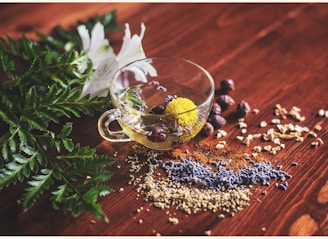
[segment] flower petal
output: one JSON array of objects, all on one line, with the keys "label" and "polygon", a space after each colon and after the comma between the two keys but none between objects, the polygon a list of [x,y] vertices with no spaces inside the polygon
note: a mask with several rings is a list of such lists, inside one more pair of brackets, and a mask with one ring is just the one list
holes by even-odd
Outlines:
[{"label": "flower petal", "polygon": [[82,42],[83,51],[88,51],[90,46],[90,41],[91,43],[90,39],[89,32],[86,27],[85,25],[79,25],[77,28],[79,34]]},{"label": "flower petal", "polygon": [[115,59],[116,58],[113,58],[106,61],[102,62],[96,70],[91,78],[87,80],[83,87],[82,92],[80,97],[85,97],[83,96],[89,95],[90,99],[96,96],[102,97],[106,97],[108,94],[110,82],[115,73],[118,69],[118,64]]},{"label": "flower petal", "polygon": [[[131,33],[128,22],[125,25],[125,37],[124,35],[122,46],[116,58],[119,64],[119,67],[122,67],[132,62],[146,58],[142,45],[142,41],[146,28],[143,22],[141,25],[141,31],[140,36],[136,35],[131,36]],[[142,65],[141,62],[134,64],[135,67],[142,69],[145,75],[150,74],[151,76],[155,76],[157,74],[156,69],[152,66],[150,62],[149,62],[144,61]],[[146,78],[145,77],[141,77],[141,78],[143,82]],[[140,74],[136,72],[139,76],[140,78]]]}]

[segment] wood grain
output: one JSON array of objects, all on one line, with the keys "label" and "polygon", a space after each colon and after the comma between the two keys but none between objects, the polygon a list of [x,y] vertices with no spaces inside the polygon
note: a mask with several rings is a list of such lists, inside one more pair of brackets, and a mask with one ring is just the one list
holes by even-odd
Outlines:
[{"label": "wood grain", "polygon": [[[236,90],[230,94],[238,102],[245,99],[252,107],[261,110],[258,115],[251,114],[247,118],[248,132],[260,131],[258,125],[261,120],[270,121],[273,117],[273,107],[278,103],[287,108],[298,106],[306,119],[303,124],[312,129],[318,122],[323,127],[319,134],[325,143],[316,149],[310,146],[311,138],[306,138],[304,142],[286,141],[286,148],[270,159],[275,163],[280,165],[293,176],[289,181],[288,191],[278,190],[273,184],[268,187],[259,187],[255,189],[250,206],[230,217],[219,220],[216,213],[206,212],[188,215],[175,209],[159,210],[138,196],[134,185],[129,185],[129,165],[124,160],[134,143],[116,144],[103,141],[98,134],[96,127],[97,117],[76,120],[73,135],[75,142],[96,147],[98,152],[112,155],[118,151],[116,162],[111,168],[115,174],[108,184],[116,191],[100,201],[110,221],[108,225],[86,213],[76,219],[57,211],[52,210],[45,195],[30,211],[23,213],[16,203],[20,196],[21,185],[0,192],[0,235],[157,235],[205,235],[206,231],[214,235],[318,235],[328,235],[328,197],[327,193],[328,177],[328,119],[316,116],[319,109],[328,109],[328,5],[323,3],[319,4],[269,4],[185,3],[181,4],[155,3],[114,3],[78,4],[70,3],[48,4],[0,4],[0,36],[7,34],[18,39],[24,31],[31,38],[36,30],[47,34],[57,23],[70,30],[77,20],[84,20],[97,14],[102,14],[117,9],[119,23],[122,27],[128,22],[133,33],[140,33],[140,23],[144,22],[147,28],[143,43],[146,56],[167,55],[187,58],[201,65],[211,73],[215,80],[217,89],[221,80],[225,78],[233,78],[236,84]],[[236,150],[246,147],[234,138],[241,133],[230,114],[231,110],[223,114],[230,120],[224,129],[230,134],[227,143]],[[108,34],[116,53],[120,48],[123,32]],[[169,215],[173,215],[180,220],[176,226],[168,222]],[[297,167],[290,167],[292,162],[299,162]],[[139,207],[143,207],[142,212],[136,213]],[[267,192],[265,196],[260,193],[264,190]],[[124,188],[124,192],[119,192],[119,188]]]}]

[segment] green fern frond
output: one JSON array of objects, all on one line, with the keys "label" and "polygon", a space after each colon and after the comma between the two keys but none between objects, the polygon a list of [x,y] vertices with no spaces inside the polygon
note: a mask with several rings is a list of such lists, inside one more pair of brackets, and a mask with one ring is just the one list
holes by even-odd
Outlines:
[{"label": "green fern frond", "polygon": [[23,196],[23,207],[25,211],[28,210],[39,197],[39,196],[43,194],[45,190],[49,189],[49,188],[54,182],[54,180],[52,176],[53,170],[47,169],[41,169],[41,174],[32,176],[33,180],[29,181],[28,182],[29,186],[25,189],[25,193]]},{"label": "green fern frond", "polygon": [[[68,119],[73,117],[92,116],[97,112],[107,109],[110,105],[110,98],[96,98],[80,97],[81,91],[85,82],[93,73],[93,67],[92,62],[84,52],[80,52],[81,46],[81,41],[77,31],[67,31],[59,26],[53,30],[54,36],[49,36],[39,33],[39,41],[30,40],[23,34],[21,39],[17,40],[9,36],[0,37],[0,71],[4,72],[4,78],[0,84],[0,190],[20,182],[25,183],[26,187],[23,193],[23,209],[28,210],[47,191],[53,191],[50,200],[53,208],[69,212],[74,216],[80,215],[85,210],[106,221],[106,217],[97,201],[99,196],[107,195],[111,190],[105,184],[111,177],[111,173],[105,168],[113,163],[113,159],[107,156],[97,155],[96,149],[75,144],[70,137],[72,131],[73,123],[67,123],[58,130],[58,126],[62,118]],[[116,12],[114,11],[108,14],[90,19],[84,23],[90,29],[99,21],[105,25],[105,30],[117,30]],[[20,64],[15,64],[17,59]],[[21,66],[17,70],[16,65]]]}]

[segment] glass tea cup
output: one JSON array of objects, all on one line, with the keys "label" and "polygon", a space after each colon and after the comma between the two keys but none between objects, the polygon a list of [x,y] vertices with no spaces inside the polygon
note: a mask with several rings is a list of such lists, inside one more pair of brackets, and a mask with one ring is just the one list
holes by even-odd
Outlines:
[{"label": "glass tea cup", "polygon": [[[117,71],[110,83],[110,92],[113,108],[103,113],[98,121],[98,130],[101,136],[105,139],[112,142],[120,142],[135,141],[149,148],[159,150],[168,150],[188,141],[195,137],[200,131],[205,124],[209,115],[213,100],[215,87],[212,76],[203,68],[195,63],[185,59],[169,57],[156,57],[139,60],[131,63],[123,67]],[[121,130],[115,131],[111,129],[113,121],[117,121],[121,127]],[[148,71],[144,70],[148,67]]]}]

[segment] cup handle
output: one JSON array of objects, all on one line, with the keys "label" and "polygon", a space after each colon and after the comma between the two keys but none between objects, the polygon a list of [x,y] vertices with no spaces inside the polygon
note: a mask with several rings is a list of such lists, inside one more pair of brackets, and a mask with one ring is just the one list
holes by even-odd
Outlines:
[{"label": "cup handle", "polygon": [[114,131],[110,130],[110,123],[121,118],[121,113],[119,109],[110,109],[103,113],[98,120],[98,130],[101,136],[106,140],[112,142],[125,142],[132,141],[132,140],[129,136],[125,134],[123,130]]}]

